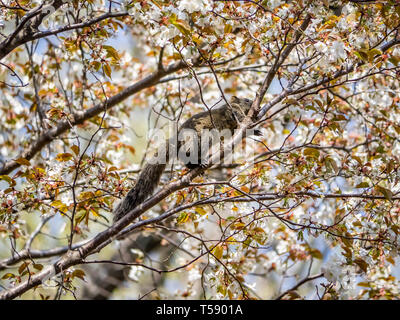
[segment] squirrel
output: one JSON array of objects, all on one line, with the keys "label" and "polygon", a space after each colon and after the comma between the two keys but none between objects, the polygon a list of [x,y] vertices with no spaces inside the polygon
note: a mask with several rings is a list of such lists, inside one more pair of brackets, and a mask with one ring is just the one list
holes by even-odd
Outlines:
[{"label": "squirrel", "polygon": [[[233,134],[234,129],[238,128],[238,124],[242,121],[248,112],[251,106],[253,101],[245,98],[240,98],[233,96],[229,102],[220,107],[196,114],[184,122],[178,130],[178,134],[187,129],[194,130],[199,138],[204,130],[210,130],[215,129],[221,131],[227,129]],[[158,149],[156,156],[161,152],[164,152],[166,156],[166,161],[162,163],[151,161],[144,166],[140,173],[135,185],[118,205],[113,212],[114,222],[118,221],[130,211],[142,203],[153,194],[154,190],[157,186],[162,175],[170,158],[171,153],[169,149],[169,144],[166,143]],[[199,166],[205,166],[203,162],[197,163],[189,162],[184,165],[189,169],[193,169]],[[177,151],[182,146],[182,142],[177,142]],[[255,129],[254,134],[260,136],[260,131]],[[182,154],[178,154],[178,158],[182,160]],[[201,143],[200,139],[196,140]]]}]

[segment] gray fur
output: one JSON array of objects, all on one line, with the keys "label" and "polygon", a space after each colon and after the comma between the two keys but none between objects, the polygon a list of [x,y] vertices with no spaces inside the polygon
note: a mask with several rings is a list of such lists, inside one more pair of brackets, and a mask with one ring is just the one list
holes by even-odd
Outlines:
[{"label": "gray fur", "polygon": [[[238,98],[234,96],[230,101],[231,107],[227,104],[213,110],[202,112],[193,116],[183,123],[178,132],[183,129],[195,129],[200,138],[202,129],[214,129],[221,130],[228,129],[232,131],[238,127],[238,122],[241,122],[252,105],[252,100]],[[125,197],[114,210],[114,222],[120,219],[151,196],[158,185],[162,174],[167,164],[153,164],[147,163],[141,171],[134,187],[128,193]],[[189,164],[185,165],[190,169],[202,164]],[[168,161],[170,156],[168,148],[166,151]],[[160,148],[167,147],[167,143]],[[180,146],[178,142],[178,151]]]}]

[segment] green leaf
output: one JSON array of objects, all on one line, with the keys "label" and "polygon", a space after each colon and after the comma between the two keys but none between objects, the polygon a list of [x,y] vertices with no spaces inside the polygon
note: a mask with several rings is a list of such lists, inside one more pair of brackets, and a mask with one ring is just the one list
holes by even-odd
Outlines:
[{"label": "green leaf", "polygon": [[156,5],[159,9],[162,9],[162,6],[158,1],[154,0],[149,0]]},{"label": "green leaf", "polygon": [[17,277],[13,274],[11,273],[7,273],[3,275],[2,279],[9,279]]},{"label": "green leaf", "polygon": [[107,45],[103,45],[103,47],[107,52],[107,57],[113,58],[115,60],[119,60],[120,58],[118,52],[114,47]]},{"label": "green leaf", "polygon": [[177,223],[180,224],[187,222],[189,218],[189,214],[186,212],[182,212],[177,219]]},{"label": "green leaf", "polygon": [[362,182],[360,183],[355,187],[358,188],[368,188],[369,186],[370,185],[366,182]]},{"label": "green leaf", "polygon": [[21,274],[27,267],[30,263],[31,262],[23,262],[18,269],[19,274]]},{"label": "green leaf", "polygon": [[191,34],[190,30],[190,26],[188,25],[186,21],[181,20],[177,20],[171,17],[170,20],[170,21],[180,32],[186,36],[190,36]]},{"label": "green leaf", "polygon": [[382,51],[378,49],[374,48],[375,49],[371,49],[368,53],[369,61],[373,61],[373,59],[377,56],[378,56],[382,55]]},{"label": "green leaf", "polygon": [[392,57],[388,59],[389,61],[390,62],[395,66],[397,67],[399,65],[400,59],[399,59],[395,57]]},{"label": "green leaf", "polygon": [[334,121],[345,121],[347,120],[345,116],[340,114],[339,115],[335,115],[333,119],[331,120]]},{"label": "green leaf", "polygon": [[311,249],[310,250],[310,255],[314,258],[322,260],[323,259],[323,255],[322,254],[318,249],[313,248]]},{"label": "green leaf", "polygon": [[79,146],[75,145],[74,144],[71,148],[72,151],[78,156],[80,152],[80,150]]},{"label": "green leaf", "polygon": [[231,24],[225,24],[224,28],[224,32],[225,34],[230,33],[231,33],[231,32],[233,28]]},{"label": "green leaf", "polygon": [[361,166],[363,163],[360,157],[356,156],[353,155],[352,158],[357,161]]},{"label": "green leaf", "polygon": [[388,200],[392,200],[393,196],[393,194],[390,190],[380,186],[378,186],[377,185],[376,190],[379,192]]},{"label": "green leaf", "polygon": [[106,75],[110,78],[111,78],[111,73],[112,73],[110,65],[108,63],[104,63],[103,66],[103,70]]},{"label": "green leaf", "polygon": [[84,271],[80,269],[75,269],[77,270],[74,270],[72,274],[72,278],[78,277],[79,278],[83,280],[86,280],[84,279],[85,273]]},{"label": "green leaf", "polygon": [[212,251],[212,253],[217,259],[221,259],[222,258],[224,249],[223,249],[222,245],[220,245],[216,246]]},{"label": "green leaf", "polygon": [[36,270],[41,271],[43,269],[43,265],[41,264],[33,264],[33,266]]},{"label": "green leaf", "polygon": [[318,158],[320,154],[319,150],[318,150],[314,148],[306,148],[303,152],[304,155],[313,157]]},{"label": "green leaf", "polygon": [[66,213],[68,210],[67,206],[62,202],[60,200],[56,200],[52,202],[51,205],[52,206],[56,208],[63,213]]},{"label": "green leaf", "polygon": [[31,165],[29,161],[27,159],[23,158],[18,158],[20,159],[15,160],[18,164],[22,165],[29,166]]},{"label": "green leaf", "polygon": [[327,167],[331,167],[334,171],[336,173],[340,172],[335,160],[333,158],[327,157],[325,160],[325,162],[327,166]]},{"label": "green leaf", "polygon": [[299,101],[295,99],[292,98],[288,98],[284,100],[283,103],[293,105],[300,105]]},{"label": "green leaf", "polygon": [[0,175],[0,180],[4,180],[4,181],[8,182],[10,187],[14,187],[16,184],[15,180],[11,178],[7,175]]},{"label": "green leaf", "polygon": [[70,153],[61,153],[57,155],[56,160],[60,162],[64,162],[69,160],[73,158],[73,155]]},{"label": "green leaf", "polygon": [[368,282],[360,282],[356,285],[363,287],[365,287],[369,288],[370,287],[370,283]]},{"label": "green leaf", "polygon": [[302,299],[302,297],[295,291],[294,290],[287,292],[286,295],[289,296],[289,300]]},{"label": "green leaf", "polygon": [[202,207],[196,207],[196,210],[195,208],[196,213],[197,213],[203,216],[204,215],[208,212]]},{"label": "green leaf", "polygon": [[99,70],[102,65],[101,66],[101,62],[98,61],[94,61],[91,63],[96,71],[100,71]]},{"label": "green leaf", "polygon": [[367,272],[368,266],[368,265],[364,260],[360,258],[356,258],[354,261],[361,269],[363,272]]},{"label": "green leaf", "polygon": [[369,57],[368,52],[364,51],[366,50],[361,50],[356,52],[355,51],[355,55],[362,60],[362,61],[367,62],[369,61]]}]

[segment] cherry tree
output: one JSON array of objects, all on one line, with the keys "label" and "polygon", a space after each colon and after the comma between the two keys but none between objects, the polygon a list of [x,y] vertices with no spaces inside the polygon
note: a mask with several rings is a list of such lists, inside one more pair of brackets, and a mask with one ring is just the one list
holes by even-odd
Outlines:
[{"label": "cherry tree", "polygon": [[[399,299],[399,227],[400,95],[400,5],[399,1],[325,0],[218,0],[51,1],[17,0],[0,2],[0,193],[0,297],[30,299],[178,298],[195,299]],[[153,129],[167,130],[201,111],[210,110],[228,102],[231,96],[252,99],[252,107],[230,140],[237,148],[233,161],[207,165],[189,170],[178,161],[170,162],[154,194],[114,223],[112,211],[133,186],[145,161],[156,152],[160,142]],[[262,133],[258,136],[241,137],[245,131],[256,127]]]}]

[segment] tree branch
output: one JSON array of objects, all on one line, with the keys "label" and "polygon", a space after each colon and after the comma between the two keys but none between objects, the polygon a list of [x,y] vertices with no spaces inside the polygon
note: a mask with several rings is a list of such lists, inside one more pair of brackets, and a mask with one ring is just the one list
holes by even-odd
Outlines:
[{"label": "tree branch", "polygon": [[64,4],[65,0],[55,0],[50,4],[46,5],[42,4],[40,6],[29,11],[23,16],[18,26],[5,40],[0,43],[0,60],[2,59],[17,47],[33,40],[34,33],[42,22],[44,18],[53,12],[57,10]]},{"label": "tree branch", "polygon": [[[165,68],[156,71],[139,81],[123,90],[117,94],[111,97],[104,103],[98,104],[84,111],[72,114],[71,119],[60,121],[56,127],[50,129],[43,133],[23,151],[15,158],[24,158],[28,160],[32,159],[42,148],[59,136],[64,133],[72,127],[76,125],[81,124],[85,121],[101,113],[105,108],[108,110],[115,106],[130,96],[146,88],[148,88],[158,83],[159,80],[163,77],[185,68],[187,67],[181,60]],[[8,174],[13,170],[19,167],[21,165],[14,160],[9,160],[4,163],[3,168],[0,169],[0,175]],[[200,60],[195,61],[195,65],[199,64]]]},{"label": "tree branch", "polygon": [[287,290],[278,296],[275,300],[281,300],[284,296],[290,292],[295,290],[299,288],[300,286],[309,281],[311,281],[321,277],[323,277],[323,273],[321,273],[316,275],[310,276],[302,280],[295,285],[291,288]]}]

